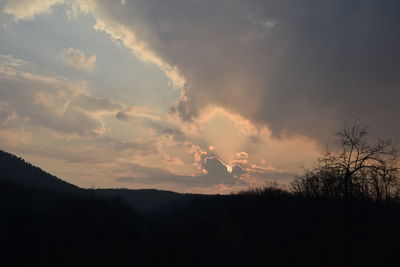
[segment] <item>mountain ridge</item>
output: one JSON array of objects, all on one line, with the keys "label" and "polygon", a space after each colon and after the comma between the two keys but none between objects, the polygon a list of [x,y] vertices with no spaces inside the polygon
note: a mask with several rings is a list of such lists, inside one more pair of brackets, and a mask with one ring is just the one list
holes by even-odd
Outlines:
[{"label": "mountain ridge", "polygon": [[38,167],[33,165],[22,158],[7,152],[0,150],[0,180],[5,181],[11,181],[15,183],[35,188],[46,189],[68,192],[77,192],[83,190],[77,186],[67,182],[45,171]]},{"label": "mountain ridge", "polygon": [[145,212],[150,211],[154,211],[170,204],[171,202],[198,196],[198,194],[183,194],[170,191],[154,189],[137,189],[115,188],[84,189],[63,180],[43,170],[39,167],[35,166],[22,158],[2,150],[0,150],[0,181],[8,181],[17,184],[23,185],[30,188],[51,190],[60,192],[77,193],[91,193],[108,198],[119,198],[126,202],[130,207],[136,210]]}]

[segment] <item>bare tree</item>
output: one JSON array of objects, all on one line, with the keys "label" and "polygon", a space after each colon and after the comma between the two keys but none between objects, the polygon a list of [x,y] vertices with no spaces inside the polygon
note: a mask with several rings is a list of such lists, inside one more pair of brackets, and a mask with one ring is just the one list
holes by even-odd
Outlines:
[{"label": "bare tree", "polygon": [[355,121],[352,125],[344,124],[342,129],[336,134],[338,138],[334,150],[329,150],[320,158],[317,167],[311,170],[307,170],[305,174],[296,178],[293,184],[294,190],[310,196],[320,196],[336,198],[365,197],[373,198],[379,200],[387,199],[395,195],[399,179],[399,163],[398,150],[391,140],[376,139],[372,138],[368,135],[367,127],[359,121]]}]

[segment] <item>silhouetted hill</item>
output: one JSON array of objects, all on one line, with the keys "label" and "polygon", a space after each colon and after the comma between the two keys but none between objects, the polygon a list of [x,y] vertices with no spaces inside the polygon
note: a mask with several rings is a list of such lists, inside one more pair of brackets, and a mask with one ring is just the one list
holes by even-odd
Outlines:
[{"label": "silhouetted hill", "polygon": [[[373,201],[369,199],[350,200],[307,197],[274,188],[269,188],[228,195],[188,195],[156,190],[126,190],[122,189],[84,190],[79,195],[70,190],[67,182],[67,190],[60,190],[60,180],[7,153],[2,152],[1,167],[11,173],[7,178],[18,177],[13,179],[0,178],[0,266],[201,266],[349,266],[400,266],[400,255],[398,251],[400,240],[400,203],[393,201]],[[33,181],[52,180],[51,187],[42,181],[43,186],[37,186]],[[137,212],[129,206],[134,206],[145,212]],[[24,169],[20,173],[15,168]]]},{"label": "silhouetted hill", "polygon": [[9,181],[0,180],[0,249],[1,253],[0,266],[126,266],[134,264],[137,246],[140,242],[143,225],[143,220],[125,204],[117,199],[103,198],[89,194],[78,194],[31,187]]},{"label": "silhouetted hill", "polygon": [[182,199],[188,199],[194,197],[194,194],[181,194],[169,191],[150,189],[137,190],[123,189],[107,189],[85,190],[60,179],[31,164],[23,159],[9,153],[0,150],[0,181],[10,181],[14,183],[23,185],[34,188],[45,189],[67,192],[78,192],[82,193],[85,191],[91,193],[95,193],[107,197],[119,197],[131,207],[140,211],[154,211],[170,204],[171,202]]},{"label": "silhouetted hill", "polygon": [[62,180],[44,171],[38,167],[34,166],[27,162],[23,159],[9,153],[0,150],[0,181],[11,181],[15,183],[25,185],[31,187],[37,188],[71,192],[75,192],[79,190],[79,187],[76,186]]},{"label": "silhouetted hill", "polygon": [[134,209],[140,211],[149,212],[153,212],[158,210],[173,205],[175,205],[179,202],[186,202],[199,197],[203,197],[203,195],[193,194],[182,194],[174,192],[161,190],[151,189],[139,189],[135,190],[125,189],[96,189],[94,192],[101,195],[112,197],[119,197],[125,201],[130,206]]}]

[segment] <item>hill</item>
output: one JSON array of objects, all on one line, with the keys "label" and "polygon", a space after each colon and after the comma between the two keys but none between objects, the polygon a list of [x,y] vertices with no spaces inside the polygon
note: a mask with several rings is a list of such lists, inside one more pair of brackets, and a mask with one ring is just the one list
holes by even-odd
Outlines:
[{"label": "hill", "polygon": [[205,195],[193,194],[182,194],[174,192],[161,190],[151,189],[134,189],[136,190],[128,189],[97,189],[93,191],[100,195],[110,197],[118,197],[125,201],[129,206],[138,211],[147,212],[154,212],[167,207],[185,203],[193,199],[205,197]]},{"label": "hill", "polygon": [[[0,178],[0,250],[4,256],[0,258],[0,266],[160,266],[164,265],[179,266],[283,266],[400,266],[400,255],[398,251],[400,236],[400,204],[396,202],[361,199],[351,201],[298,195],[275,188],[269,188],[228,195],[188,195],[156,190],[126,190],[122,189],[92,190],[82,190],[77,194],[66,186],[67,190],[63,191],[58,179],[9,154],[2,154],[9,162],[7,179]],[[131,206],[141,207],[137,212]]]},{"label": "hill", "polygon": [[0,181],[10,181],[19,184],[34,188],[46,189],[58,191],[69,192],[75,192],[79,191],[79,187],[76,186],[62,180],[44,171],[38,167],[34,166],[27,162],[23,159],[11,154],[4,151],[0,150]]},{"label": "hill", "polygon": [[8,181],[17,184],[23,185],[29,188],[33,188],[43,190],[48,190],[62,192],[96,194],[108,198],[113,198],[118,197],[127,203],[132,208],[142,211],[153,211],[168,205],[173,201],[185,198],[193,197],[194,195],[181,194],[173,192],[153,189],[143,190],[117,189],[106,189],[86,190],[62,180],[57,177],[46,172],[40,168],[33,165],[23,159],[4,151],[0,150],[0,181]]},{"label": "hill", "polygon": [[144,226],[142,218],[124,203],[116,199],[99,197],[88,193],[79,194],[55,190],[50,190],[46,188],[33,187],[0,179],[0,249],[1,253],[0,266],[132,266],[136,260],[136,250],[141,239],[141,233]]}]

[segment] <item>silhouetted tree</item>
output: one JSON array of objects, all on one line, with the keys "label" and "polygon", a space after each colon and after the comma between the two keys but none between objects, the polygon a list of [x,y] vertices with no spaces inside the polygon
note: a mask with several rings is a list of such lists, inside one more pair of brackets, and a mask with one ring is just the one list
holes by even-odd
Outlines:
[{"label": "silhouetted tree", "polygon": [[319,159],[317,167],[307,171],[303,176],[297,176],[293,184],[295,192],[301,193],[313,197],[318,196],[334,198],[372,198],[378,200],[382,200],[397,197],[398,193],[399,177],[399,162],[398,151],[396,147],[390,139],[377,139],[371,138],[368,134],[367,127],[359,121],[355,121],[352,125],[345,124],[340,132],[337,133],[338,139],[334,150],[327,150],[323,156]]}]

